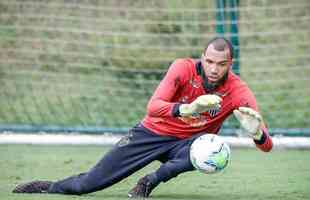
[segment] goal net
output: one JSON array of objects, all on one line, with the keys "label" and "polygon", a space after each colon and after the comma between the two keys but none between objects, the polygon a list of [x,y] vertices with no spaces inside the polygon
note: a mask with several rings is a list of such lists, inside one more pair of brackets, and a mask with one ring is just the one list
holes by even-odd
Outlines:
[{"label": "goal net", "polygon": [[[216,35],[217,13],[216,1],[195,0],[191,1],[177,0],[166,1],[162,0],[129,0],[125,1],[107,0],[80,1],[76,0],[23,0],[1,0],[0,6],[0,124],[3,129],[10,127],[14,130],[32,128],[43,130],[47,127],[54,130],[73,130],[80,131],[93,130],[122,131],[138,122],[144,115],[147,102],[170,64],[175,58],[186,57],[199,58],[207,41]],[[308,0],[291,1],[287,0],[273,1],[234,0],[240,3],[237,9],[239,22],[224,21],[220,23],[238,23],[240,46],[239,44],[240,59],[234,61],[240,63],[240,75],[255,93],[261,111],[273,134],[309,135],[310,121],[310,4]],[[223,131],[238,127],[232,118],[225,123]],[[230,37],[230,32],[224,35]]]}]

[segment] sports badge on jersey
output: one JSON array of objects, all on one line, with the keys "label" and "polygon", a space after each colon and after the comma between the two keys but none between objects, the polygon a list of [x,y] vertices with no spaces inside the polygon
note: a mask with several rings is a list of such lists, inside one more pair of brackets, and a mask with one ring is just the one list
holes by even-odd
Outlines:
[{"label": "sports badge on jersey", "polygon": [[194,80],[190,80],[190,83],[193,88],[199,88],[200,86],[198,82]]},{"label": "sports badge on jersey", "polygon": [[218,109],[211,109],[208,111],[209,115],[213,118],[214,117],[219,113],[221,109],[220,108]]}]

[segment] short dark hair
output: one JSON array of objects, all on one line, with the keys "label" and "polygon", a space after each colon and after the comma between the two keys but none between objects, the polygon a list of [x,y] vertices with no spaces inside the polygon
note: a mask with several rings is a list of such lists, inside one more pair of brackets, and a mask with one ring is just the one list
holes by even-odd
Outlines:
[{"label": "short dark hair", "polygon": [[230,41],[223,37],[216,37],[212,39],[211,39],[208,43],[204,51],[204,54],[211,43],[212,44],[216,50],[220,51],[224,51],[225,49],[229,48],[229,52],[230,52],[231,59],[233,59],[233,47]]}]

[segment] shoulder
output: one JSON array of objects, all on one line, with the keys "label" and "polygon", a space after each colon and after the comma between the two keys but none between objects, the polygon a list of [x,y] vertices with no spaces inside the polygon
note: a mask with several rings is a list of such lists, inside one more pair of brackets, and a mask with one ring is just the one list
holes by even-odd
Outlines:
[{"label": "shoulder", "polygon": [[241,78],[232,72],[229,72],[229,74],[227,82],[228,87],[229,87],[232,92],[240,92],[244,90],[250,90],[247,84],[242,80],[241,79]]},{"label": "shoulder", "polygon": [[231,72],[229,75],[228,82],[229,88],[233,102],[234,103],[236,107],[243,106],[249,106],[255,109],[256,107],[256,102],[255,97],[253,93],[246,83],[238,76],[235,74]]},{"label": "shoulder", "polygon": [[195,75],[196,73],[196,61],[195,59],[187,58],[181,58],[174,60],[174,61],[170,66],[168,72],[168,73],[172,73],[175,75],[185,78],[189,78]]},{"label": "shoulder", "polygon": [[176,59],[172,64],[171,67],[173,67],[180,70],[191,70],[195,69],[196,61],[195,59],[189,58],[180,58]]}]

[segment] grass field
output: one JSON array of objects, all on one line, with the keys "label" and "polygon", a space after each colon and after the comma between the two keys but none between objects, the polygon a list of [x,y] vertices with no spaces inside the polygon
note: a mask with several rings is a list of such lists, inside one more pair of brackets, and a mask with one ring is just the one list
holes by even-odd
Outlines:
[{"label": "grass field", "polygon": [[[275,150],[271,153],[266,154],[252,149],[232,149],[232,160],[225,172],[215,175],[204,175],[197,172],[192,172],[181,175],[168,183],[162,184],[152,193],[152,199],[166,200],[189,199],[187,200],[202,199],[231,200],[235,199],[242,200],[260,200],[258,199],[287,200],[310,199],[310,172],[309,168],[310,164],[310,151],[290,150]],[[81,196],[54,195],[28,194],[12,194],[11,191],[17,184],[37,179],[50,180],[55,180],[63,178],[69,175],[76,174],[84,171],[94,165],[97,161],[108,149],[108,147],[94,146],[51,146],[17,145],[1,145],[0,148],[0,199],[7,200],[34,200],[39,199],[50,200],[81,199],[102,200],[104,199],[115,200],[127,199],[126,195],[128,191],[142,175],[151,171],[158,167],[159,163],[155,162],[119,183],[105,190],[99,192]]]}]

